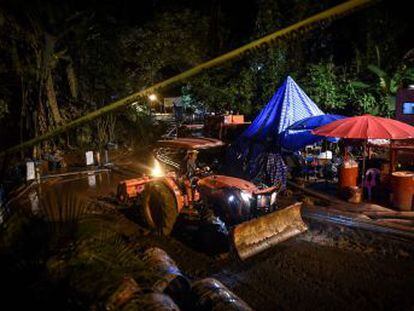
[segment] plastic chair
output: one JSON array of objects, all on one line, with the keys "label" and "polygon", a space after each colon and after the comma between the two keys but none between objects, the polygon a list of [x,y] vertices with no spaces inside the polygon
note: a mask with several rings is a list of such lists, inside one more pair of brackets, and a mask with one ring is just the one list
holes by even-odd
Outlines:
[{"label": "plastic chair", "polygon": [[380,174],[380,170],[376,168],[371,168],[367,170],[365,174],[363,187],[367,189],[369,202],[370,200],[371,202],[372,188],[375,187],[377,184],[377,179]]}]

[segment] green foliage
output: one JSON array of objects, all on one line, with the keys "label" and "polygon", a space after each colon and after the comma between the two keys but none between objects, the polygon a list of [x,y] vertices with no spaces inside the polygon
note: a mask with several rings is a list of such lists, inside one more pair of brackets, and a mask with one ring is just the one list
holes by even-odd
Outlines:
[{"label": "green foliage", "polygon": [[[0,256],[2,283],[6,300],[2,303],[12,302],[16,308],[22,304],[31,304],[42,303],[46,309],[87,309],[94,304],[103,307],[105,302],[126,275],[139,280],[140,286],[150,286],[158,276],[148,272],[142,261],[127,241],[127,237],[136,234],[136,224],[131,224],[117,212],[95,203],[89,203],[75,196],[61,196],[51,193],[40,201],[39,208],[34,211],[23,207],[5,219],[0,228]],[[18,297],[25,298],[21,301],[8,301]],[[130,230],[131,225],[135,230]]]},{"label": "green foliage", "polygon": [[[59,112],[63,121],[74,119],[139,89],[163,80],[244,43],[290,25],[330,6],[330,2],[260,0],[255,2],[242,33],[236,24],[237,31],[225,27],[232,22],[233,12],[217,1],[212,1],[210,13],[196,5],[179,4],[182,9],[172,10],[163,4],[156,2],[148,17],[125,23],[109,12],[102,15],[91,6],[84,11],[78,11],[69,4],[58,6],[49,4],[40,12],[34,14],[29,10],[14,10],[0,15],[1,55],[5,61],[0,72],[6,67],[7,80],[16,81],[12,86],[1,86],[0,118],[5,115],[6,106],[11,120],[19,120],[20,129],[14,121],[7,125],[22,140],[41,134],[56,126]],[[345,28],[339,24],[321,28],[309,35],[308,28],[256,49],[250,54],[244,53],[236,63],[206,72],[195,79],[187,80],[182,92],[186,97],[185,101],[193,109],[201,106],[214,110],[239,112],[253,114],[266,103],[288,74],[304,84],[311,97],[327,112],[359,113],[368,112],[390,115],[392,96],[403,81],[413,81],[414,70],[408,67],[395,75],[387,75],[401,58],[398,44],[407,24],[390,17],[385,6],[357,16]],[[132,140],[149,143],[157,137],[162,126],[154,126],[148,114],[137,113],[127,109],[117,116],[118,138],[124,140],[132,134]],[[78,145],[101,144],[115,136],[102,119],[92,123],[89,117],[80,120],[91,123],[71,136]],[[364,35],[356,35],[351,29],[359,28]],[[63,128],[79,126],[81,122]],[[69,139],[53,142],[62,144]],[[52,134],[61,135],[60,130]],[[345,110],[345,104],[352,108]]]},{"label": "green foliage", "polygon": [[347,96],[347,108],[351,107],[354,108],[345,114],[352,115],[368,114],[377,115],[381,114],[381,109],[385,109],[380,104],[375,95],[364,90],[358,87],[356,88],[353,84],[349,83],[344,90],[344,97]]},{"label": "green foliage", "polygon": [[161,122],[155,122],[152,117],[148,106],[143,98],[142,101],[130,106],[130,107],[118,115],[118,122],[123,125],[116,129],[116,135],[120,143],[139,148],[146,148],[152,143],[153,143],[165,132],[167,125]]},{"label": "green foliage", "polygon": [[0,100],[0,120],[4,118],[8,113],[9,112],[7,102],[5,100],[1,99]]},{"label": "green foliage", "polygon": [[255,86],[254,73],[249,67],[245,67],[240,70],[240,64],[227,67],[223,69],[213,69],[197,77],[183,89],[183,93],[188,100],[186,102],[191,106],[196,107],[198,103],[202,103],[203,106],[213,111],[219,112],[230,111],[245,113],[251,113],[253,108],[252,103],[255,93]]},{"label": "green foliage", "polygon": [[208,30],[207,18],[194,11],[187,10],[177,12],[171,11],[158,13],[152,22],[146,24],[139,28],[133,29],[122,37],[121,42],[121,48],[123,55],[123,61],[127,64],[126,71],[128,77],[131,90],[136,90],[136,85],[144,86],[152,84],[174,75],[200,63],[206,57],[208,49],[208,44],[206,34]]},{"label": "green foliage", "polygon": [[150,283],[151,277],[143,263],[137,256],[132,248],[126,243],[122,237],[113,234],[113,232],[102,229],[93,236],[94,237],[79,240],[73,255],[67,262],[67,267],[70,287],[72,287],[80,297],[84,297],[85,302],[90,304],[105,301],[115,290],[124,276],[129,275],[139,280],[141,284]]},{"label": "green foliage", "polygon": [[341,93],[342,84],[338,81],[339,79],[336,69],[333,63],[329,62],[309,66],[306,83],[304,85],[307,91],[307,93],[318,105],[323,111],[337,111],[343,108],[346,104]]},{"label": "green foliage", "polygon": [[[230,111],[253,115],[268,102],[282,81],[289,75],[295,76],[296,72],[300,72],[306,60],[299,53],[304,50],[305,46],[301,41],[289,38],[285,40],[280,40],[276,44],[257,50],[231,65],[224,66],[207,72],[191,80],[183,90],[183,95],[190,97],[193,105],[200,104],[213,111]],[[257,6],[258,10],[255,20],[250,39],[261,37],[295,22],[315,8],[313,4],[294,3],[292,8],[292,1],[260,0]]]},{"label": "green foliage", "polygon": [[403,84],[408,84],[414,82],[414,67],[409,68],[403,64],[392,74],[389,74],[377,66],[372,64],[368,64],[368,69],[377,76],[378,81],[376,86],[377,90],[388,96],[395,95],[399,87],[403,86]]},{"label": "green foliage", "polygon": [[[312,64],[308,66],[306,75],[303,80],[303,84],[307,93],[325,112],[336,113],[341,113],[347,115],[370,114],[391,117],[394,115],[395,107],[395,96],[399,87],[414,82],[414,68],[402,61],[397,66],[393,74],[389,74],[387,71],[369,62],[364,69],[362,62],[357,52],[355,61],[356,66],[345,66],[336,65],[331,59],[317,64]],[[380,58],[380,51],[377,46],[375,58]]]}]

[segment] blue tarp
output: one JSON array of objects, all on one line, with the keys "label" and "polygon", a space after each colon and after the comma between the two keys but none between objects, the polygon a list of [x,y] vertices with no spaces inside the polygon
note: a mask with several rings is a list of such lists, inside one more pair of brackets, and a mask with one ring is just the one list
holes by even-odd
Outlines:
[{"label": "blue tarp", "polygon": [[[263,156],[267,156],[267,159],[274,159],[271,155],[279,153],[280,141],[283,136],[286,129],[297,121],[313,116],[323,115],[324,114],[317,106],[303,91],[289,75],[287,78],[268,103],[261,111],[252,123],[232,146],[229,150],[227,156],[227,162],[232,164],[229,167],[230,173],[242,176],[246,178],[256,179],[265,173],[267,169],[260,160]],[[282,179],[285,172],[279,170],[276,172],[271,172],[271,175]],[[278,168],[281,166],[274,166]]]},{"label": "blue tarp", "polygon": [[289,75],[282,85],[277,91],[269,102],[261,111],[249,127],[245,130],[240,139],[242,140],[249,139],[253,139],[257,141],[263,141],[270,138],[275,142],[279,142],[280,134],[284,132],[289,126],[298,121],[311,116],[323,115],[323,113],[317,106],[303,91]]},{"label": "blue tarp", "polygon": [[[337,120],[345,118],[344,116],[339,115],[327,114],[318,116],[310,117],[299,121],[290,126],[285,130],[281,139],[281,145],[286,149],[293,151],[299,150],[307,145],[311,145],[326,138],[325,137],[317,136],[312,134],[311,130],[316,128],[330,123]],[[338,139],[334,138],[328,138],[328,141],[337,142]]]}]

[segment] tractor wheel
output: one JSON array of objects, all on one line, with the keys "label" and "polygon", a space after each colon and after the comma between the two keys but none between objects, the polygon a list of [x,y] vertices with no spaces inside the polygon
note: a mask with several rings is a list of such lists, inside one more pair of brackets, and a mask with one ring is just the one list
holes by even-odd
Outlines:
[{"label": "tractor wheel", "polygon": [[169,235],[173,229],[175,223],[178,215],[176,199],[171,190],[162,182],[154,182],[147,185],[142,196],[142,210],[145,221],[150,228],[155,230],[162,235]]}]

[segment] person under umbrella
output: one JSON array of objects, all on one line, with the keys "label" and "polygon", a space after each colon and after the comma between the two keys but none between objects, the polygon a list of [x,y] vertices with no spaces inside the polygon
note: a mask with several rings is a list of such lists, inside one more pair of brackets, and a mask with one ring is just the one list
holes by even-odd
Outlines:
[{"label": "person under umbrella", "polygon": [[397,140],[414,139],[414,127],[399,121],[387,118],[378,117],[367,114],[361,116],[357,116],[335,121],[331,123],[312,130],[312,134],[327,137],[336,137],[346,139],[356,139],[363,140],[364,153],[362,172],[362,184],[364,184],[365,168],[365,159],[367,140],[370,139],[389,139],[391,142]]}]

